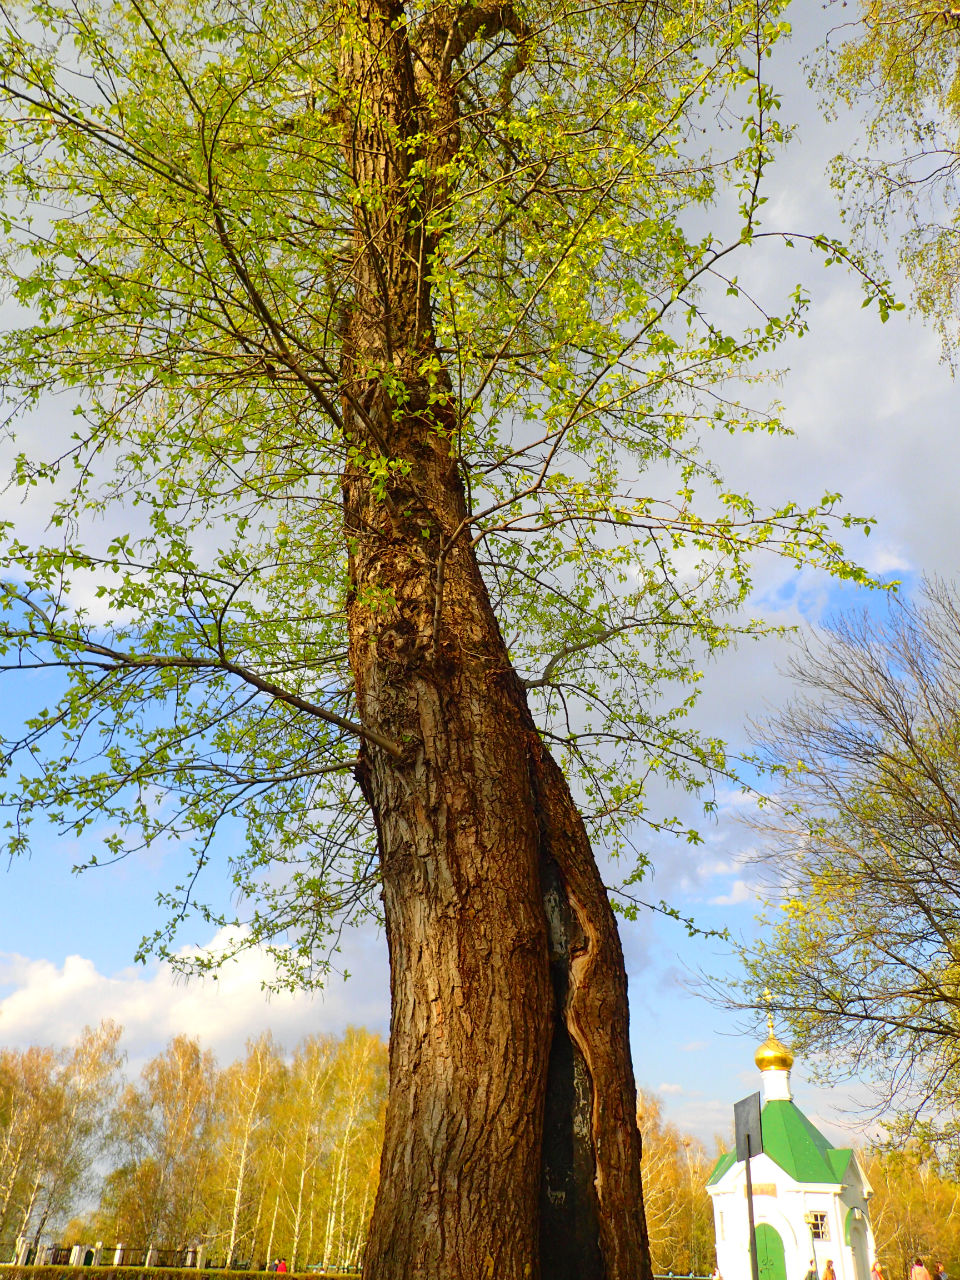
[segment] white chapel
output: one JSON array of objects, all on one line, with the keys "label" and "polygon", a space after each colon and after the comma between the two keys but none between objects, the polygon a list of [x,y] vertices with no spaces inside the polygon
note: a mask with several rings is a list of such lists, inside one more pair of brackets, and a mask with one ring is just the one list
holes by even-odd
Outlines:
[{"label": "white chapel", "polygon": [[[789,1073],[794,1061],[791,1051],[775,1037],[770,1019],[770,1035],[754,1056],[762,1080],[761,1121],[763,1153],[752,1158],[751,1167],[760,1280],[804,1280],[813,1258],[819,1277],[830,1259],[838,1280],[868,1280],[875,1253],[867,1203],[873,1192],[854,1151],[833,1147],[792,1101]],[[711,1174],[707,1189],[713,1201],[718,1268],[723,1280],[751,1280],[745,1163],[731,1151],[720,1157]]]}]

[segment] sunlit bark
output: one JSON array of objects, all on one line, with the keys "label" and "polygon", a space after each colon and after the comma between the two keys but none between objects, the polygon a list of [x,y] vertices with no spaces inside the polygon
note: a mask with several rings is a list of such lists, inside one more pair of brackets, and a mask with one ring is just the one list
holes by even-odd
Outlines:
[{"label": "sunlit bark", "polygon": [[[448,64],[429,46],[418,59],[432,77],[430,145],[417,142],[423,120],[412,56],[399,5],[364,2],[348,23],[341,66],[346,100],[353,105],[345,130],[345,151],[353,182],[370,200],[357,214],[354,296],[343,376],[345,425],[359,452],[380,449],[401,464],[380,494],[363,465],[353,464],[344,477],[344,505],[351,556],[350,654],[361,718],[402,748],[399,754],[367,741],[358,774],[377,823],[391,969],[390,1088],[381,1178],[364,1270],[370,1280],[470,1280],[495,1272],[499,1279],[634,1280],[648,1273],[627,1023],[626,980],[616,927],[584,829],[566,783],[536,732],[465,529],[466,497],[449,445],[457,427],[448,378],[423,372],[443,367],[430,327],[429,260],[433,245],[410,179],[415,165],[427,163],[425,204],[455,150],[458,130]],[[436,34],[440,49],[457,39],[452,27]],[[388,394],[382,374],[388,367],[400,389]]]}]

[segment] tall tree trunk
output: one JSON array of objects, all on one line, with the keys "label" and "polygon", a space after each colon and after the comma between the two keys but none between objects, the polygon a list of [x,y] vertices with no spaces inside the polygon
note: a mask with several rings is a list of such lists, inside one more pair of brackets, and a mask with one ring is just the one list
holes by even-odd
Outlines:
[{"label": "tall tree trunk", "polygon": [[[634,1085],[627,1035],[626,979],[616,926],[583,826],[565,781],[536,732],[521,683],[515,675],[468,537],[456,535],[468,513],[451,445],[457,423],[431,330],[428,270],[432,246],[424,229],[430,178],[456,150],[457,132],[442,64],[435,61],[429,107],[422,107],[401,7],[387,0],[360,0],[344,23],[345,152],[358,190],[355,290],[343,372],[345,425],[355,458],[343,477],[345,517],[351,548],[350,659],[362,723],[399,749],[366,742],[357,773],[377,823],[391,973],[390,1081],[380,1181],[364,1268],[368,1280],[642,1280],[650,1275],[640,1185]],[[431,49],[420,47],[417,66],[431,68]],[[449,31],[437,41],[450,53]]]},{"label": "tall tree trunk", "polygon": [[271,1219],[271,1224],[266,1247],[266,1266],[270,1266],[273,1260],[273,1253],[277,1222],[283,1190],[283,1182],[286,1165],[286,1144],[282,1145],[281,1152],[281,1159],[280,1168],[277,1178],[276,1196]]},{"label": "tall tree trunk", "polygon": [[242,1195],[245,1181],[249,1142],[249,1131],[246,1130],[243,1137],[237,1173],[237,1180],[234,1192],[227,1249],[226,1267],[232,1268],[237,1244],[240,1214],[242,1205]]},{"label": "tall tree trunk", "polygon": [[4,1171],[5,1180],[0,1198],[0,1235],[5,1237],[8,1217],[13,1205],[13,1196],[23,1164],[25,1138],[24,1134],[20,1133],[15,1152],[11,1159],[12,1138],[8,1139],[0,1156],[0,1166]]},{"label": "tall tree trunk", "polygon": [[266,1178],[266,1170],[264,1167],[257,1182],[257,1209],[253,1229],[251,1235],[251,1244],[250,1248],[251,1260],[251,1267],[256,1270],[256,1259],[258,1255],[260,1240],[260,1230],[265,1200],[267,1183]]},{"label": "tall tree trunk", "polygon": [[246,1094],[246,1105],[243,1117],[243,1127],[231,1213],[229,1238],[227,1250],[227,1267],[232,1269],[239,1235],[239,1226],[245,1188],[252,1135],[264,1118],[258,1114],[266,1069],[262,1042],[258,1042],[253,1051],[256,1055],[257,1073],[255,1085],[247,1090],[241,1074],[237,1084],[238,1095],[242,1097]]},{"label": "tall tree trunk", "polygon": [[[20,1229],[16,1232],[18,1236],[26,1236],[28,1227],[37,1201],[42,1179],[42,1172],[36,1172],[26,1205],[22,1208]],[[42,1220],[34,1235],[33,1244],[34,1249],[38,1248],[40,1237],[44,1224]]]}]

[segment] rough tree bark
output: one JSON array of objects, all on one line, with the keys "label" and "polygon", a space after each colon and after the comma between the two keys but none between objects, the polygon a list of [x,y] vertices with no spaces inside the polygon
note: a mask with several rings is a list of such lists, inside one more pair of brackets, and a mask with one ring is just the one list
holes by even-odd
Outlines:
[{"label": "rough tree bark", "polygon": [[[345,517],[351,547],[350,654],[361,721],[401,749],[365,743],[357,773],[377,823],[391,971],[390,1083],[380,1185],[365,1262],[366,1280],[637,1280],[649,1276],[623,961],[616,926],[583,826],[564,778],[537,735],[521,682],[514,673],[468,536],[464,490],[451,447],[457,420],[447,380],[428,385],[423,362],[438,355],[430,323],[429,263],[433,245],[423,225],[459,141],[450,64],[473,34],[513,27],[507,7],[437,12],[412,55],[402,7],[387,0],[360,0],[344,17],[342,65],[345,154],[358,189],[354,290],[347,330],[343,375],[345,424],[355,455],[343,479]],[[385,485],[363,461],[373,456],[394,464]]]}]

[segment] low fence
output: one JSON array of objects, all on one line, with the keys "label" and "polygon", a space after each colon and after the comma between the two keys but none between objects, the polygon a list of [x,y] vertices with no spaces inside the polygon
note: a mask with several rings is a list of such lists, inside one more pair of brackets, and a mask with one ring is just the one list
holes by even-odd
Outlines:
[{"label": "low fence", "polygon": [[[174,1280],[173,1272],[185,1272],[194,1280],[213,1272],[217,1280],[236,1275],[271,1274],[272,1270],[266,1260],[228,1258],[210,1254],[204,1246],[171,1247],[116,1244],[41,1244],[38,1248],[22,1237],[15,1242],[0,1242],[0,1264],[3,1280],[11,1280],[14,1272],[42,1271],[47,1280],[52,1280],[51,1268],[77,1275],[85,1280],[95,1280],[98,1276],[135,1270],[145,1276],[155,1272],[161,1273],[165,1280]],[[357,1277],[362,1273],[359,1266],[338,1262],[325,1265],[318,1261],[299,1268],[297,1273],[289,1273],[289,1280],[295,1275]]]},{"label": "low fence", "polygon": [[[196,1267],[144,1267],[140,1266],[106,1267],[83,1267],[61,1266],[53,1262],[45,1262],[38,1266],[20,1266],[14,1262],[0,1263],[0,1275],[5,1280],[188,1280],[242,1280],[250,1280],[251,1275],[271,1276],[273,1272],[259,1268],[255,1271],[239,1271],[226,1267],[205,1267],[198,1271]],[[356,1280],[362,1273],[356,1268],[326,1270],[320,1267],[306,1271],[290,1271],[284,1280]]]},{"label": "low fence", "polygon": [[[13,1243],[0,1243],[0,1264],[12,1264],[21,1266],[173,1268],[180,1269],[203,1267],[224,1270],[228,1260],[214,1261],[202,1247],[172,1248],[153,1246],[131,1246],[120,1243],[112,1245],[79,1243],[67,1245],[57,1243],[35,1246],[23,1237]],[[262,1267],[252,1268],[252,1260],[234,1260],[232,1269],[239,1271],[258,1269],[266,1270],[266,1262]]]}]

